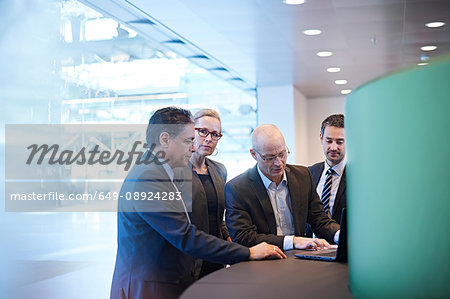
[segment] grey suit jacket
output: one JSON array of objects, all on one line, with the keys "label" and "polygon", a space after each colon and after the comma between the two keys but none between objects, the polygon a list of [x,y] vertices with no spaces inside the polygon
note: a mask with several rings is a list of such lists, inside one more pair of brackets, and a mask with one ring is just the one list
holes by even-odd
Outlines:
[{"label": "grey suit jacket", "polygon": [[[225,191],[226,222],[231,237],[234,241],[246,246],[253,246],[263,241],[277,246],[283,248],[284,236],[277,236],[276,222],[272,206],[269,197],[257,170],[257,165],[232,180],[226,184]],[[323,205],[318,196],[310,173],[306,167],[290,165],[286,165],[286,172],[294,222],[295,236],[303,236],[305,232],[306,223],[310,223],[314,231],[319,237],[324,238],[329,242],[333,242],[334,235],[339,228],[338,224],[327,216],[323,209]]]},{"label": "grey suit jacket", "polygon": [[118,245],[116,261],[111,290],[111,298],[120,299],[123,294],[126,299],[161,298],[176,298],[195,280],[194,273],[194,259],[198,258],[217,263],[231,264],[249,259],[249,249],[237,244],[218,239],[198,229],[190,223],[182,205],[182,201],[164,201],[166,208],[176,212],[149,212],[149,205],[161,205],[161,202],[144,200],[127,200],[127,194],[141,194],[141,192],[175,192],[183,189],[177,189],[172,183],[163,167],[154,163],[149,165],[135,165],[130,172],[124,182],[120,193],[118,211]]},{"label": "grey suit jacket", "polygon": [[[335,201],[333,206],[331,218],[335,220],[336,222],[340,223],[342,210],[346,205],[346,167],[343,172],[336,195]],[[320,162],[313,165],[309,167],[313,178],[313,180],[316,186],[319,184],[320,178],[324,169],[324,162]]]}]

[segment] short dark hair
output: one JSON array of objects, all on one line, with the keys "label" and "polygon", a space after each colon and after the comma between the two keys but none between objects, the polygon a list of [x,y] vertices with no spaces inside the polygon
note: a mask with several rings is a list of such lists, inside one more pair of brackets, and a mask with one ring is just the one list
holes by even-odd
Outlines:
[{"label": "short dark hair", "polygon": [[342,114],[334,114],[329,116],[322,122],[321,126],[321,130],[320,132],[323,137],[324,131],[326,126],[331,126],[340,128],[344,128],[344,115]]},{"label": "short dark hair", "polygon": [[160,145],[159,137],[162,132],[166,132],[170,135],[175,137],[179,135],[184,127],[179,125],[193,124],[194,122],[191,112],[188,110],[177,107],[172,106],[160,109],[154,112],[154,113],[149,120],[149,122],[146,133],[146,140],[148,145],[153,144]]}]

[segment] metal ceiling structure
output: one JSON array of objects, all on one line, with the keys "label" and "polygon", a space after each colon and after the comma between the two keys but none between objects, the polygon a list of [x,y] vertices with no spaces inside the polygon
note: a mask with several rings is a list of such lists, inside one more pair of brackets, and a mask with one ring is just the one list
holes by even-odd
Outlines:
[{"label": "metal ceiling structure", "polygon": [[[340,96],[342,89],[352,89],[379,76],[406,66],[421,63],[450,52],[450,1],[446,0],[308,0],[302,5],[285,5],[282,0],[230,0],[224,1],[192,0],[188,1],[174,0],[159,1],[155,0],[85,0],[86,4],[127,24],[143,36],[172,47],[175,52],[188,56],[205,64],[204,67],[222,74],[227,80],[234,80],[246,87],[293,85],[308,98]],[[439,28],[429,28],[424,25],[433,21],[441,21],[447,24]],[[304,35],[303,30],[318,29],[323,33],[315,36]],[[327,57],[320,57],[315,54],[320,51],[331,51],[334,55]],[[437,46],[435,50],[425,52],[420,48],[427,45]],[[342,71],[334,73],[327,72],[328,67],[339,67]],[[336,85],[334,80],[345,79],[348,84]],[[173,34],[172,41],[167,38],[167,33]],[[185,45],[190,45],[187,51]]]}]

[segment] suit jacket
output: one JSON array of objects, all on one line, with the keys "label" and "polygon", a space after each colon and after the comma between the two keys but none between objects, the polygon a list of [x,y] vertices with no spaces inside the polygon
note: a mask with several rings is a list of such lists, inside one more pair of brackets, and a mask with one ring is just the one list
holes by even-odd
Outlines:
[{"label": "suit jacket", "polygon": [[[224,221],[223,222],[225,200],[224,191],[226,181],[227,173],[225,166],[221,163],[206,158],[206,164],[215,189],[218,201],[218,210],[217,215],[220,238],[226,239],[230,236]],[[195,171],[193,171],[192,180],[193,199],[192,206],[192,219],[194,224],[200,229],[208,233],[209,233],[208,208],[206,194],[201,181],[199,177]],[[192,168],[191,163],[190,166]]]},{"label": "suit jacket", "polygon": [[[125,299],[162,298],[177,298],[194,280],[194,258],[199,258],[217,263],[231,264],[249,259],[249,249],[237,244],[221,240],[199,230],[189,222],[188,217],[184,209],[182,201],[176,200],[156,201],[127,199],[132,195],[144,192],[161,192],[177,192],[178,190],[170,180],[163,166],[153,163],[149,165],[140,164],[134,166],[123,183],[119,196],[118,215],[118,245],[116,261],[111,290],[111,298],[122,299],[123,295]],[[161,212],[161,205],[165,210],[170,212]],[[150,212],[150,210],[159,210],[159,212]]]},{"label": "suit jacket", "polygon": [[[340,223],[342,210],[346,205],[346,167],[343,172],[336,195],[334,204],[333,206],[331,218],[335,220],[336,222]],[[308,167],[311,173],[316,187],[319,184],[320,178],[324,169],[324,162],[320,162]]]},{"label": "suit jacket", "polygon": [[[224,215],[224,208],[225,200],[224,191],[227,174],[225,166],[221,163],[206,158],[206,164],[216,192],[218,202],[217,221],[217,226],[219,230],[219,238],[226,240],[229,236],[225,221],[223,221]],[[195,171],[192,171],[192,222],[197,228],[207,233],[210,232],[209,227],[208,206],[206,194],[201,181],[198,175]],[[199,276],[203,260],[199,259],[196,261],[195,272],[197,277]],[[189,164],[189,165],[192,170],[192,164]]]},{"label": "suit jacket", "polygon": [[[225,191],[226,222],[231,237],[234,241],[246,246],[253,246],[263,241],[277,246],[283,248],[284,236],[277,236],[276,222],[272,206],[269,197],[257,170],[257,165],[232,180],[226,184]],[[286,173],[291,201],[295,232],[295,236],[303,236],[305,232],[306,223],[310,223],[314,231],[319,237],[324,238],[330,242],[333,242],[334,235],[340,226],[334,221],[330,219],[323,209],[323,205],[318,196],[310,173],[306,167],[290,165],[286,165]]]}]

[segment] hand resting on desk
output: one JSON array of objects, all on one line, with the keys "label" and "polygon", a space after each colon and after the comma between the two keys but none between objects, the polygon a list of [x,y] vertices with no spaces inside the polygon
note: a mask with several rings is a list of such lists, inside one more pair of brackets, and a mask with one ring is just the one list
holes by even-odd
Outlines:
[{"label": "hand resting on desk", "polygon": [[250,249],[250,255],[249,259],[252,260],[259,260],[269,258],[273,258],[284,259],[287,257],[286,256],[283,252],[278,246],[272,245],[269,244],[265,242],[262,242],[248,249]]}]

